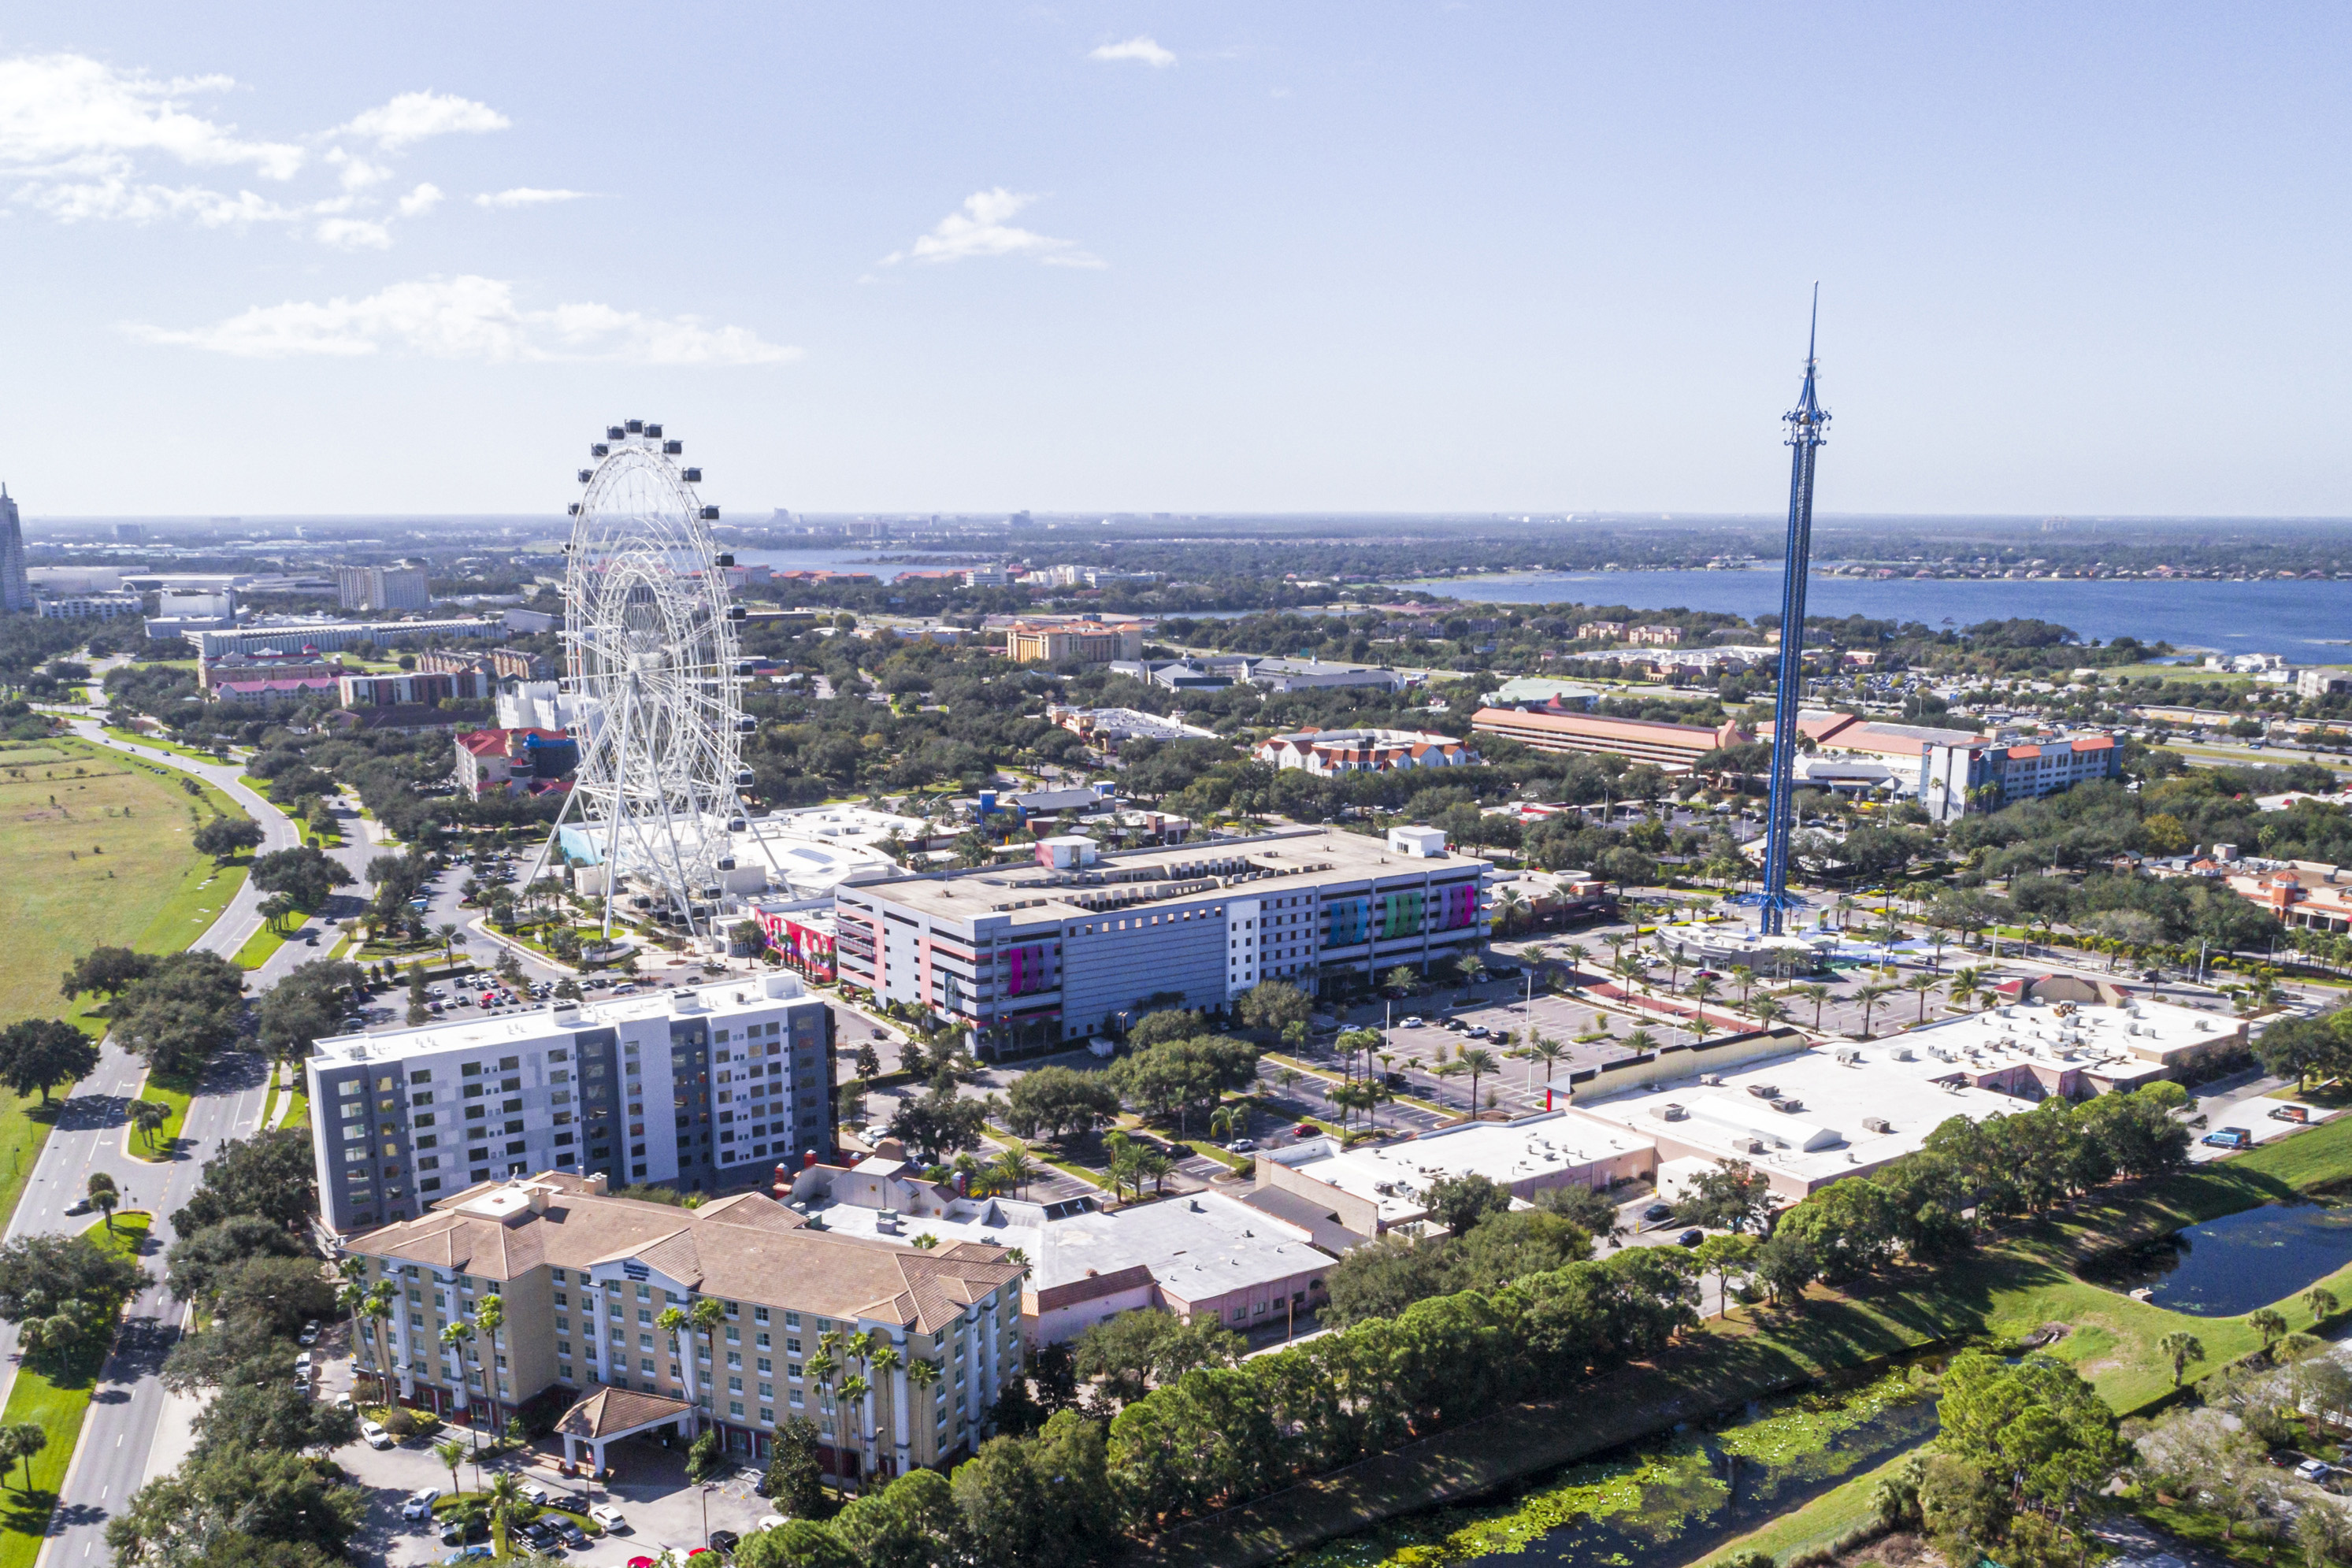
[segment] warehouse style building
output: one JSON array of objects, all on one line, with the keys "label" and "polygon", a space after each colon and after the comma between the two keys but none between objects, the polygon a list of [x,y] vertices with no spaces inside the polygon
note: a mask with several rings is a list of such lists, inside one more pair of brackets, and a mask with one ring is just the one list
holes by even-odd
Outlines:
[{"label": "warehouse style building", "polygon": [[1116,1031],[1123,1019],[1159,1007],[1220,1009],[1267,977],[1311,986],[1349,972],[1373,977],[1400,965],[1425,967],[1475,949],[1485,940],[1484,861],[1450,852],[1438,830],[1400,827],[1381,840],[1318,829],[1103,855],[1085,838],[1051,839],[1037,845],[1040,862],[841,886],[836,892],[835,962],[841,982],[961,1023],[976,1050],[991,1054],[1056,1046]]},{"label": "warehouse style building", "polygon": [[1707,752],[1749,742],[1754,737],[1731,721],[1716,727],[1613,717],[1587,713],[1531,712],[1504,707],[1483,707],[1473,716],[1473,732],[1512,739],[1539,751],[1612,753],[1633,762],[1652,764],[1670,772],[1686,772]]},{"label": "warehouse style building", "polygon": [[[921,1250],[826,1232],[761,1192],[721,1198],[693,1209],[610,1196],[603,1174],[550,1173],[455,1191],[415,1218],[352,1238],[348,1253],[365,1267],[364,1286],[390,1286],[390,1310],[362,1322],[357,1370],[389,1374],[403,1402],[494,1431],[532,1401],[570,1405],[555,1424],[570,1459],[604,1469],[608,1443],[644,1433],[688,1439],[714,1426],[730,1451],[765,1460],[778,1423],[803,1416],[819,1428],[823,1466],[850,1484],[949,1463],[979,1446],[997,1396],[1022,1370],[1021,1296],[1025,1269],[1003,1249],[964,1241]],[[808,1371],[820,1348],[832,1354],[829,1380]],[[853,1373],[870,1386],[855,1401],[841,1393]],[[500,1303],[495,1328],[481,1322],[482,1303]],[[688,1317],[674,1333],[661,1320],[673,1308]]]},{"label": "warehouse style building", "polygon": [[478,1183],[546,1170],[609,1176],[615,1186],[662,1182],[689,1192],[714,1191],[758,1179],[773,1159],[829,1154],[833,1137],[834,1032],[832,1010],[791,975],[771,975],[670,990],[320,1040],[305,1065],[322,1221],[338,1233],[409,1218],[443,1197]]}]

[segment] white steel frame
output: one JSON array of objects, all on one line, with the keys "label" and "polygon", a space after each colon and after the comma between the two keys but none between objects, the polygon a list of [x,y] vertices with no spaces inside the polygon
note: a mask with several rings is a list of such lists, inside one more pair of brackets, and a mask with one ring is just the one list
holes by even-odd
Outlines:
[{"label": "white steel frame", "polygon": [[656,424],[652,434],[614,434],[588,476],[567,548],[564,689],[577,699],[580,758],[572,788],[530,874],[539,875],[567,820],[592,829],[605,872],[604,936],[613,931],[616,904],[633,883],[664,897],[693,935],[708,935],[716,917],[723,871],[732,866],[730,824],[747,816],[738,783],[741,765],[740,682],[728,589],[697,494],[667,452]]}]

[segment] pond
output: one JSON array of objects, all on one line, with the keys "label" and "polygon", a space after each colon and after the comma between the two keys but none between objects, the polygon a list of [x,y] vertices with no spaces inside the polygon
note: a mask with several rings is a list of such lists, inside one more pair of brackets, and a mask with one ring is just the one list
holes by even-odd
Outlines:
[{"label": "pond", "polygon": [[1535,1479],[1505,1499],[1433,1511],[1345,1539],[1290,1560],[1287,1568],[1435,1568],[1452,1564],[1607,1565],[1611,1568],[1680,1568],[1862,1472],[1934,1437],[1938,1427],[1933,1377],[1922,1368],[1895,1371],[1843,1394],[1819,1392],[1753,1405],[1712,1429],[1686,1428]]},{"label": "pond", "polygon": [[2151,1303],[2173,1311],[2204,1316],[2236,1316],[2294,1294],[2352,1260],[2352,1207],[2305,1203],[2258,1207],[2184,1229],[2155,1242],[2103,1256],[2080,1270],[2086,1281],[2120,1291],[2147,1288]]}]

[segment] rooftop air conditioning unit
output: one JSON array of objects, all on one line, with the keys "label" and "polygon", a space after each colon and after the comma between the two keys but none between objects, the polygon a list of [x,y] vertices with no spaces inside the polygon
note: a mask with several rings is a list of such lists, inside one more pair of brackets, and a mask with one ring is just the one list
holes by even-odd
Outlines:
[{"label": "rooftop air conditioning unit", "polygon": [[1765,1084],[1749,1084],[1747,1090],[1751,1095],[1761,1099],[1771,1100],[1778,1098],[1778,1092],[1775,1086]]},{"label": "rooftop air conditioning unit", "polygon": [[1665,1103],[1654,1107],[1652,1113],[1661,1120],[1671,1122],[1687,1119],[1688,1112],[1682,1104],[1675,1103]]},{"label": "rooftop air conditioning unit", "polygon": [[1866,1130],[1874,1134],[1885,1134],[1892,1132],[1891,1123],[1886,1118],[1872,1116],[1864,1118],[1863,1124]]},{"label": "rooftop air conditioning unit", "polygon": [[1761,1155],[1766,1151],[1766,1145],[1763,1140],[1757,1137],[1750,1136],[1733,1139],[1733,1145],[1738,1152],[1752,1155]]},{"label": "rooftop air conditioning unit", "polygon": [[1721,1086],[1723,1080],[1721,1073],[1701,1073],[1699,1080],[1700,1083],[1704,1086]]},{"label": "rooftop air conditioning unit", "polygon": [[1912,1049],[1906,1046],[1896,1046],[1892,1052],[1893,1059],[1899,1061],[1910,1061],[1916,1060],[1916,1054]]}]

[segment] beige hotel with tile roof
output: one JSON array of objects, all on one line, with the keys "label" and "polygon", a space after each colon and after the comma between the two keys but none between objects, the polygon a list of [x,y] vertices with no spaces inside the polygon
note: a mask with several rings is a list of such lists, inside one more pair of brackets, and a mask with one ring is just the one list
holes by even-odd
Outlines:
[{"label": "beige hotel with tile roof", "polygon": [[[817,1427],[827,1469],[850,1479],[941,1465],[971,1452],[988,1434],[988,1410],[1022,1365],[1021,1294],[1025,1268],[1003,1249],[968,1241],[924,1251],[829,1232],[761,1193],[740,1194],[691,1209],[607,1196],[604,1176],[551,1174],[474,1186],[438,1202],[419,1217],[350,1238],[347,1251],[365,1267],[364,1287],[388,1283],[394,1297],[384,1318],[362,1322],[358,1372],[391,1365],[403,1403],[495,1429],[526,1404],[554,1393],[571,1406],[558,1427],[571,1457],[604,1466],[604,1445],[622,1437],[673,1429],[688,1437],[715,1424],[729,1451],[764,1461],[778,1423],[803,1416]],[[658,1321],[669,1307],[689,1312],[705,1299],[719,1303],[716,1322],[673,1336]],[[824,1343],[833,1343],[834,1376],[824,1385],[806,1369]],[[480,1304],[496,1297],[504,1321],[494,1336],[478,1327]],[[440,1335],[453,1323],[478,1330],[460,1348],[446,1347]],[[835,1392],[854,1374],[870,1389],[853,1402]],[[863,1359],[847,1342],[861,1332],[870,1338]]]}]

